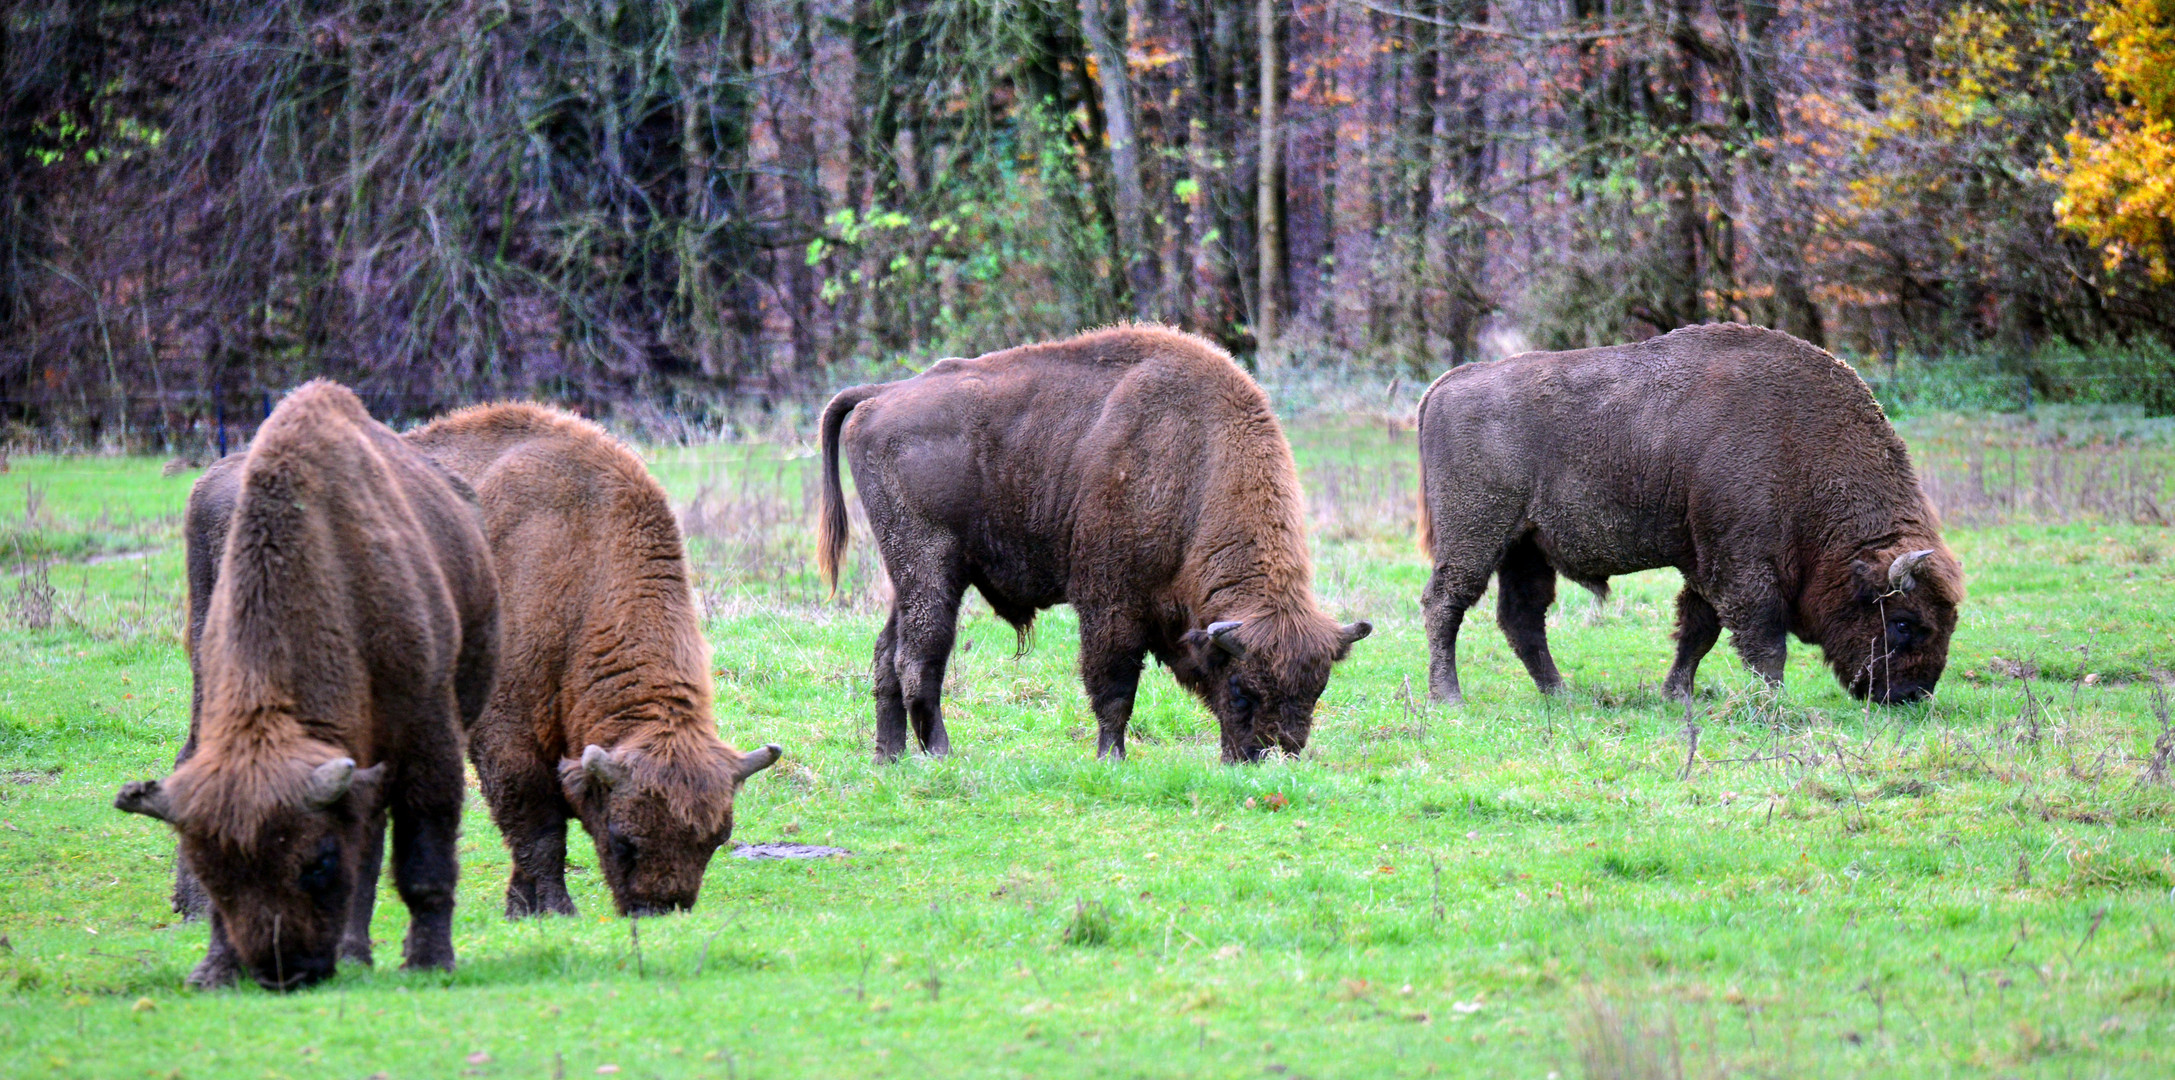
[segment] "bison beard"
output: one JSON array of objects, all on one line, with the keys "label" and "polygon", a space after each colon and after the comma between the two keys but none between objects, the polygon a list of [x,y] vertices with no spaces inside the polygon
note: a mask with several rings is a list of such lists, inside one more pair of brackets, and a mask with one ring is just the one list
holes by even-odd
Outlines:
[{"label": "bison beard", "polygon": [[888,761],[905,751],[907,731],[930,754],[950,749],[938,698],[965,589],[975,587],[998,614],[1024,633],[1039,609],[1070,602],[1081,620],[1081,673],[1099,724],[1098,753],[1121,759],[1143,659],[1152,654],[1217,715],[1227,762],[1302,750],[1332,665],[1371,629],[1364,621],[1341,627],[1319,610],[1312,595],[1302,505],[1290,451],[1259,387],[1221,351],[1197,337],[1154,326],[1126,326],[969,359],[944,359],[911,380],[844,390],[827,406],[821,424],[824,479],[818,559],[834,587],[848,526],[837,458],[843,445],[896,594],[875,649],[876,757]]},{"label": "bison beard", "polygon": [[1841,360],[1784,333],[1728,323],[1687,328],[1639,344],[1561,353],[1536,353],[1452,369],[1430,387],[1419,408],[1422,543],[1435,566],[1422,598],[1431,652],[1430,690],[1436,701],[1461,701],[1455,649],[1461,618],[1496,576],[1499,625],[1540,690],[1555,693],[1563,685],[1547,645],[1545,619],[1559,573],[1601,595],[1610,576],[1671,565],[1682,572],[1676,655],[1664,692],[1688,700],[1699,662],[1727,627],[1744,662],[1773,684],[1781,682],[1788,633],[1817,646],[1849,692],[1886,703],[1930,695],[1939,679],[1963,594],[1960,566],[1940,539],[1938,518],[1919,488],[1906,451],[1862,380]]},{"label": "bison beard", "polygon": [[290,989],[327,977],[341,958],[369,963],[371,918],[387,820],[392,823],[394,879],[412,919],[404,957],[411,968],[450,968],[456,839],[462,798],[461,727],[479,712],[492,679],[497,635],[497,585],[476,505],[465,489],[368,417],[351,393],[327,382],[295,390],[267,419],[246,455],[227,459],[199,481],[190,503],[191,665],[196,678],[189,743],[171,777],[125,785],[115,806],[172,823],[179,835],[185,884],[199,883],[212,911],[211,948],[189,980],[198,987],[229,983],[242,965],[267,988]]}]

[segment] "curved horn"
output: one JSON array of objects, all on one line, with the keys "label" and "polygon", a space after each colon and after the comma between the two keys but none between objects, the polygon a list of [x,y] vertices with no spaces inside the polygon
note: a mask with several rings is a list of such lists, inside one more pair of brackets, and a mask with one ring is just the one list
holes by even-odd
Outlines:
[{"label": "curved horn", "polygon": [[743,782],[754,774],[772,766],[781,757],[782,749],[778,744],[767,744],[759,748],[741,755],[735,777],[737,782]]},{"label": "curved horn", "polygon": [[173,822],[171,799],[159,780],[129,782],[121,788],[114,801],[114,806],[121,811],[149,816],[162,821]]},{"label": "curved horn", "polygon": [[1934,549],[1922,549],[1898,555],[1888,568],[1887,577],[1891,590],[1899,592],[1909,591],[1916,585],[1912,574],[1934,553]]},{"label": "curved horn", "polygon": [[357,763],[350,757],[339,757],[325,762],[313,769],[303,791],[303,802],[314,810],[329,807],[346,795],[353,781]]},{"label": "curved horn", "polygon": [[1244,624],[1240,621],[1232,620],[1212,623],[1205,630],[1216,647],[1233,657],[1243,659],[1247,654],[1247,646],[1236,636]]},{"label": "curved horn", "polygon": [[586,774],[607,789],[614,787],[623,782],[628,776],[628,765],[610,751],[591,743],[585,748],[581,757],[581,765]]}]

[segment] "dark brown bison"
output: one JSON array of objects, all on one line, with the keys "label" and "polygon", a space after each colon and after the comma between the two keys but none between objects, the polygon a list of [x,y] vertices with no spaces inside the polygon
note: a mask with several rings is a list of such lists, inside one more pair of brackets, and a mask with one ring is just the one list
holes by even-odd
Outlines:
[{"label": "dark brown bison", "polygon": [[1853,694],[1887,703],[1931,694],[1943,669],[1963,590],[1959,564],[1940,539],[1937,515],[1919,488],[1907,452],[1861,378],[1843,361],[1784,333],[1729,323],[1687,328],[1638,344],[1560,353],[1534,353],[1452,369],[1430,387],[1418,408],[1423,543],[1435,565],[1422,602],[1431,651],[1430,693],[1439,702],[1460,700],[1454,645],[1463,614],[1497,576],[1500,626],[1540,689],[1553,693],[1562,683],[1547,647],[1544,621],[1559,573],[1602,596],[1609,576],[1665,566],[1678,567],[1686,581],[1678,600],[1678,649],[1663,689],[1681,700],[1692,693],[1697,665],[1726,626],[1743,661],[1773,684],[1782,680],[1788,633],[1821,647],[1836,675]]},{"label": "dark brown bison", "polygon": [[408,442],[470,483],[478,494],[500,578],[502,602],[501,677],[471,736],[471,755],[515,867],[507,891],[507,915],[576,911],[564,884],[568,817],[578,816],[590,834],[616,905],[623,914],[640,915],[691,908],[713,854],[732,834],[734,797],[744,780],[778,760],[775,744],[743,754],[718,739],[712,708],[710,660],[689,578],[682,537],[664,492],[633,453],[594,424],[542,406],[507,404],[465,408],[409,434]]},{"label": "dark brown bison", "polygon": [[845,389],[831,401],[820,420],[824,478],[819,563],[834,584],[849,528],[837,461],[842,440],[896,596],[874,655],[878,760],[903,753],[909,724],[924,751],[948,751],[939,695],[964,590],[972,586],[1023,635],[1039,609],[1070,602],[1081,620],[1081,672],[1099,724],[1099,754],[1121,758],[1144,656],[1152,653],[1217,715],[1227,762],[1302,749],[1332,665],[1371,630],[1365,621],[1341,627],[1318,609],[1311,591],[1303,506],[1291,452],[1260,388],[1223,351],[1192,335],[1153,326],[1126,326],[967,359],[944,359],[910,380]]},{"label": "dark brown bison", "polygon": [[372,419],[345,388],[318,381],[296,390],[265,420],[248,454],[220,474],[232,479],[231,511],[216,576],[200,618],[191,611],[192,665],[197,681],[191,753],[165,780],[132,782],[117,795],[116,807],[170,822],[212,908],[211,949],[190,980],[200,986],[231,982],[238,962],[270,989],[296,988],[331,975],[338,957],[370,962],[369,930],[387,817],[392,820],[394,880],[412,918],[404,956],[410,968],[451,968],[456,841],[462,798],[461,727],[481,710],[491,684],[497,625],[496,581],[477,506],[458,483]]}]

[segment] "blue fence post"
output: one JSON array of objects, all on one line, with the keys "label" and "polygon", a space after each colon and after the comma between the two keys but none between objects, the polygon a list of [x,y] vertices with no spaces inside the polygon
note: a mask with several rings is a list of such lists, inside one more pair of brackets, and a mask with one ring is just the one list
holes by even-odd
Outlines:
[{"label": "blue fence post", "polygon": [[217,447],[220,458],[226,456],[228,452],[228,445],[227,430],[223,397],[215,403],[217,431]]}]

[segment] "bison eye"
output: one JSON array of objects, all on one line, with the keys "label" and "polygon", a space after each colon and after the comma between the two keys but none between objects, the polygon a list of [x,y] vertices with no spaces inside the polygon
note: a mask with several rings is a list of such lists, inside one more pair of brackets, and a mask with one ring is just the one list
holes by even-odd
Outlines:
[{"label": "bison eye", "polygon": [[327,836],[321,843],[317,854],[302,870],[298,883],[303,890],[314,895],[326,893],[333,887],[336,881],[339,867],[337,841]]},{"label": "bison eye", "polygon": [[1917,630],[1909,620],[1897,619],[1889,623],[1888,634],[1891,645],[1895,647],[1905,647],[1911,644]]},{"label": "bison eye", "polygon": [[637,847],[635,841],[619,830],[613,828],[607,836],[612,855],[623,867],[632,867],[636,859]]},{"label": "bison eye", "polygon": [[1243,712],[1252,710],[1253,704],[1237,676],[1233,676],[1230,680],[1228,685],[1231,707],[1235,710]]}]

